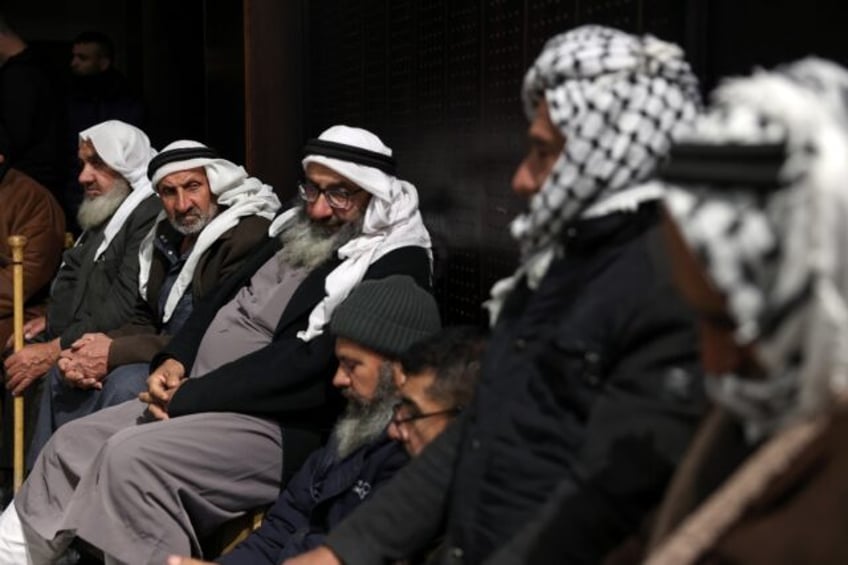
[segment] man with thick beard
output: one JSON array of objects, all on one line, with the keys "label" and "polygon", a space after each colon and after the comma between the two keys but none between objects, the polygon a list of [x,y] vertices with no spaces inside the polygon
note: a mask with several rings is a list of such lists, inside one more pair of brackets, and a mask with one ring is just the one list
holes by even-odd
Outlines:
[{"label": "man with thick beard", "polygon": [[[223,565],[277,565],[288,556],[299,554],[320,543],[331,528],[390,478],[407,460],[402,445],[389,437],[387,430],[397,399],[396,382],[403,378],[399,359],[413,344],[433,337],[441,329],[438,307],[433,297],[407,276],[396,275],[377,281],[364,281],[334,312],[330,327],[336,339],[335,352],[339,365],[332,384],[341,391],[347,402],[344,413],[335,424],[328,445],[314,452],[282,492],[260,528],[232,551],[216,561]],[[171,557],[170,561],[190,565],[202,562]]]},{"label": "man with thick beard", "polygon": [[[5,546],[11,561],[50,561],[75,535],[103,550],[108,559],[132,563],[162,563],[169,554],[201,554],[198,538],[249,509],[276,501],[280,484],[290,478],[311,451],[320,445],[338,415],[340,400],[329,384],[337,366],[333,340],[325,328],[338,305],[364,279],[407,273],[422,287],[430,286],[430,239],[420,215],[415,186],[396,177],[391,149],[370,131],[336,125],[306,144],[300,193],[304,203],[279,216],[271,225],[269,241],[195,310],[164,351],[155,358],[142,404],[132,400],[67,424],[54,433],[16,499],[4,513],[0,548]],[[181,158],[192,158],[192,150],[186,150]]]},{"label": "man with thick beard", "polygon": [[[219,282],[238,270],[256,246],[261,244],[280,203],[272,188],[247,174],[244,168],[218,156],[215,151],[195,141],[182,140],[172,143],[151,161],[147,172],[164,209],[141,245],[139,284],[140,292],[133,319],[119,328],[103,333],[86,333],[62,353],[57,368],[51,369],[48,392],[42,395],[38,424],[26,458],[32,463],[54,430],[70,421],[134,398],[146,388],[150,361],[180,329],[196,303],[216,288]],[[187,160],[181,156],[188,148],[202,154]]]},{"label": "man with thick beard", "polygon": [[84,231],[73,248],[64,253],[62,265],[52,284],[49,307],[46,315],[32,320],[24,326],[25,336],[31,343],[5,360],[6,386],[14,395],[20,395],[58,361],[60,353],[87,332],[111,330],[120,326],[131,318],[136,300],[138,283],[138,252],[140,244],[161,208],[146,176],[147,165],[155,153],[143,131],[122,122],[109,120],[80,133],[79,156],[83,168],[78,178],[85,192],[84,200],[79,210],[78,220]]}]

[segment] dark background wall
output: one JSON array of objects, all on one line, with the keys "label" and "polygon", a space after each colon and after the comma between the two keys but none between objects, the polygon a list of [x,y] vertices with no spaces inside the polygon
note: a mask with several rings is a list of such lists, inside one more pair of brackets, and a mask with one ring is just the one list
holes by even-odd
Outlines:
[{"label": "dark background wall", "polygon": [[508,235],[508,222],[524,205],[509,193],[509,178],[523,151],[525,123],[519,99],[522,75],[549,36],[584,23],[602,23],[679,42],[686,50],[706,92],[722,77],[816,53],[848,64],[848,52],[841,34],[828,31],[845,19],[846,5],[836,0],[548,0],[78,0],[7,1],[0,5],[22,34],[66,66],[71,38],[84,29],[102,29],[116,40],[118,64],[145,99],[148,109],[148,131],[157,147],[179,137],[196,137],[214,146],[289,197],[294,193],[301,144],[335,122],[372,128],[396,151],[402,176],[418,186],[427,223],[433,231],[438,261],[436,284],[445,319],[451,322],[483,320],[479,305],[494,280],[509,273],[515,265],[515,248]]},{"label": "dark background wall", "polygon": [[238,161],[244,158],[244,41],[241,0],[178,0],[38,0],[0,1],[0,8],[13,27],[35,49],[52,62],[60,78],[67,77],[72,39],[81,32],[88,30],[102,31],[113,39],[116,49],[115,64],[145,101],[146,111],[145,129],[156,147],[160,147],[178,138],[201,138]]},{"label": "dark background wall", "polygon": [[524,149],[525,120],[519,99],[522,77],[548,37],[583,23],[601,23],[637,33],[650,33],[684,46],[707,92],[721,76],[748,72],[755,64],[769,66],[815,52],[845,62],[847,51],[839,34],[826,34],[826,23],[845,11],[841,2],[761,0],[406,0],[310,0],[306,19],[305,132],[315,134],[335,122],[361,125],[377,132],[396,152],[402,175],[418,185],[426,220],[436,240],[438,256],[436,284],[445,319],[452,321],[479,321],[482,317],[479,307],[492,283],[515,268],[515,247],[508,235],[508,222],[524,205],[509,193],[509,179]]},{"label": "dark background wall", "polygon": [[522,0],[374,0],[346,2],[314,0],[308,3],[306,84],[307,94],[306,132],[317,132],[334,123],[357,124],[377,132],[396,152],[402,176],[413,181],[420,190],[425,218],[437,243],[436,282],[444,317],[450,321],[481,321],[480,304],[492,282],[512,271],[516,263],[513,244],[508,236],[508,223],[523,206],[509,191],[510,176],[523,151],[526,122],[520,100],[520,87],[524,72],[549,36],[585,22],[604,22],[630,31],[649,32],[680,42],[685,39],[685,3],[675,0],[614,0],[598,1],[548,0],[533,2]]}]

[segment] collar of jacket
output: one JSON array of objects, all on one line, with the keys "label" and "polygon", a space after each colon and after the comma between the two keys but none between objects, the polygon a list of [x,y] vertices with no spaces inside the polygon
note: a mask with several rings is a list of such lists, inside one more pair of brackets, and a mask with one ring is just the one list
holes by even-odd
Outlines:
[{"label": "collar of jacket", "polygon": [[659,201],[649,201],[641,204],[633,211],[614,212],[600,217],[579,220],[565,227],[560,235],[559,240],[563,247],[566,255],[579,255],[590,254],[601,248],[625,243],[632,240],[659,221],[661,205]]},{"label": "collar of jacket", "polygon": [[322,481],[322,499],[336,496],[350,488],[362,474],[362,470],[372,455],[383,450],[387,450],[391,453],[404,451],[402,445],[388,437],[387,433],[383,432],[379,437],[361,446],[342,460],[337,459],[335,453],[335,443],[331,441],[327,445],[325,457],[321,464],[312,477],[313,482]]}]

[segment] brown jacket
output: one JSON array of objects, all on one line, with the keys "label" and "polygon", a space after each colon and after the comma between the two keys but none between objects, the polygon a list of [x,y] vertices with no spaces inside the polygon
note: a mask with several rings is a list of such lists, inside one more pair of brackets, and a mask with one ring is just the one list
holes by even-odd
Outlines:
[{"label": "brown jacket", "polygon": [[[149,362],[169,341],[171,336],[162,333],[158,312],[159,295],[167,270],[167,260],[156,250],[152,259],[146,300],[139,299],[133,320],[119,329],[107,332],[113,339],[110,347],[108,365],[110,370],[125,364]],[[223,234],[200,258],[193,274],[191,290],[196,304],[223,280],[238,269],[253,250],[266,240],[269,221],[257,216],[244,217],[235,227]]]},{"label": "brown jacket", "polygon": [[716,412],[704,426],[666,499],[666,520],[660,524],[659,543],[654,557],[662,554],[665,558],[657,562],[694,563],[701,565],[776,565],[848,563],[848,402],[843,398],[832,413],[785,429],[766,442],[734,469],[725,480],[719,480],[707,499],[690,512],[691,504],[704,496],[702,490],[712,462],[724,459],[727,465],[727,448],[733,449],[732,420]]},{"label": "brown jacket", "polygon": [[12,333],[13,293],[11,254],[7,238],[12,235],[23,235],[28,239],[24,251],[24,297],[26,302],[25,319],[30,319],[43,314],[48,286],[54,275],[59,264],[64,243],[65,217],[57,201],[47,189],[27,175],[14,169],[9,169],[0,182],[0,350]]}]

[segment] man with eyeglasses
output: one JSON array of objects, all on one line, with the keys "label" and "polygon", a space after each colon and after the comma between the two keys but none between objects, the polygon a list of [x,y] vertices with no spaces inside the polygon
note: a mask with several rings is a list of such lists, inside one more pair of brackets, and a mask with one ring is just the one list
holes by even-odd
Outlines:
[{"label": "man with eyeglasses", "polygon": [[[321,445],[342,407],[341,397],[328,385],[337,369],[333,340],[326,327],[338,305],[364,280],[406,273],[422,288],[430,287],[431,260],[430,239],[419,213],[416,187],[397,177],[391,149],[369,130],[336,125],[305,145],[303,203],[278,216],[270,225],[269,238],[237,272],[220,282],[218,290],[197,304],[179,332],[154,359],[147,389],[138,400],[121,404],[62,426],[46,445],[18,497],[0,522],[12,525],[0,540],[16,551],[18,562],[50,562],[75,535],[105,552],[107,563],[163,563],[169,554],[203,554],[199,540],[225,522],[261,505],[271,504],[311,451]],[[181,158],[192,159],[189,148]]]},{"label": "man with eyeglasses", "polygon": [[[381,280],[364,282],[334,311],[330,328],[336,339],[334,352],[340,364],[331,382],[347,400],[345,411],[335,425],[328,445],[312,454],[301,469],[288,484],[259,529],[217,562],[226,565],[276,565],[286,558],[299,554],[321,543],[329,530],[391,477],[408,459],[400,443],[392,440],[386,432],[397,402],[397,383],[401,381],[407,365],[403,353],[409,349],[418,350],[416,343],[425,340],[424,348],[431,351],[441,326],[438,307],[434,298],[407,276],[396,275]],[[432,353],[422,352],[412,353],[416,368],[422,366],[418,359],[432,359]],[[200,563],[187,558],[171,557],[169,563],[187,565]],[[466,384],[461,398],[447,398],[452,406],[466,399]],[[446,389],[446,396],[451,396],[457,385]]]},{"label": "man with eyeglasses", "polygon": [[485,341],[476,328],[470,327],[447,328],[439,334],[417,344],[401,357],[401,371],[397,378],[399,400],[395,405],[389,436],[403,444],[410,456],[415,457],[432,441],[445,430],[450,423],[471,402],[480,369],[479,359],[482,353]]}]

